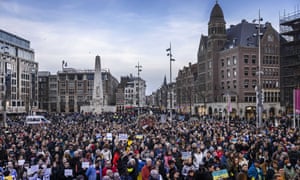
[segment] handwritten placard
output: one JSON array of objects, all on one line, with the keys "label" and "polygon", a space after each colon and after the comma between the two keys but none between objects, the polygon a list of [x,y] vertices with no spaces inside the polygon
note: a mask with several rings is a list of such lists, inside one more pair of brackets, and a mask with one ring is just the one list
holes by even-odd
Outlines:
[{"label": "handwritten placard", "polygon": [[112,140],[113,138],[113,137],[112,133],[108,133],[107,132],[106,137],[108,140]]},{"label": "handwritten placard", "polygon": [[183,161],[184,160],[188,160],[187,159],[191,158],[192,155],[191,152],[181,152],[182,156]]},{"label": "handwritten placard", "polygon": [[82,168],[89,168],[89,162],[82,162]]},{"label": "handwritten placard", "polygon": [[101,134],[99,133],[96,134],[96,139],[97,139],[101,138]]},{"label": "handwritten placard", "polygon": [[18,160],[18,164],[19,166],[23,166],[25,162],[25,160],[21,159],[23,160]]},{"label": "handwritten placard", "polygon": [[122,141],[127,141],[128,139],[128,135],[126,134],[119,134],[119,140]]},{"label": "handwritten placard", "polygon": [[72,176],[73,176],[73,170],[71,169],[65,169],[64,171],[64,175],[65,177]]}]

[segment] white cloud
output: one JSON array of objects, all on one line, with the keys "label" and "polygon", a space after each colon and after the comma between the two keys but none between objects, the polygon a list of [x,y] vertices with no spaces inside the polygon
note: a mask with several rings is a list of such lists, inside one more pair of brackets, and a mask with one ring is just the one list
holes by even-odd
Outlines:
[{"label": "white cloud", "polygon": [[[143,67],[141,75],[147,82],[147,95],[157,89],[162,84],[165,74],[169,82],[169,61],[165,49],[169,47],[169,42],[172,42],[172,50],[176,60],[172,65],[173,82],[177,75],[178,69],[181,69],[190,62],[195,63],[197,50],[200,39],[200,35],[207,31],[207,22],[198,22],[197,18],[183,19],[179,14],[173,17],[163,18],[164,22],[153,19],[144,19],[133,13],[122,14],[110,14],[121,23],[115,25],[115,28],[103,19],[95,17],[89,19],[84,15],[71,19],[70,12],[62,18],[48,17],[52,21],[44,21],[37,17],[35,18],[31,16],[43,13],[39,10],[14,3],[14,7],[10,12],[8,6],[12,3],[5,3],[4,8],[15,16],[4,14],[0,17],[1,24],[0,28],[7,31],[22,37],[31,41],[31,46],[35,51],[35,59],[39,64],[40,70],[47,70],[54,73],[61,69],[61,61],[64,60],[68,62],[68,66],[78,69],[90,69],[94,68],[94,59],[96,55],[100,55],[102,60],[102,68],[109,68],[111,73],[118,79],[122,76],[131,74],[136,75],[137,71],[136,67],[138,60]],[[29,18],[19,16],[23,11],[29,14]],[[54,12],[54,17],[63,12]],[[132,26],[126,26],[127,23]]]},{"label": "white cloud", "polygon": [[[38,22],[22,20],[14,18],[1,17],[0,21],[7,25],[4,30],[14,33],[31,41],[31,47],[35,50],[36,60],[39,62],[40,70],[48,70],[53,73],[60,70],[62,60],[66,60],[69,66],[79,69],[90,69],[94,67],[94,58],[98,53],[102,58],[102,63],[104,68],[109,68],[114,75],[119,79],[120,75],[136,74],[136,70],[134,67],[139,60],[143,67],[142,77],[147,81],[148,88],[148,93],[156,89],[162,82],[164,75],[168,76],[169,68],[169,62],[165,50],[169,45],[170,40],[173,44],[173,53],[176,60],[173,64],[173,80],[176,77],[178,68],[182,68],[183,65],[187,65],[189,60],[195,62],[197,45],[200,34],[195,30],[199,29],[198,25],[190,24],[186,22],[182,23],[172,24],[168,26],[164,26],[157,29],[153,29],[153,32],[143,33],[135,36],[127,37],[116,36],[117,32],[101,29],[91,30],[86,27],[70,26],[66,26],[67,23],[61,22],[50,24],[46,22]],[[127,36],[130,34],[123,34]],[[191,27],[188,29],[185,27]]]}]

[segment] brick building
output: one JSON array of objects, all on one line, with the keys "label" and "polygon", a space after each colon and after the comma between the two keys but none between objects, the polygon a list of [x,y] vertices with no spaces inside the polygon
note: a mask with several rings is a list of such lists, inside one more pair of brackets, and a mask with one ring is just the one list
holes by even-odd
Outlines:
[{"label": "brick building", "polygon": [[[194,105],[198,112],[203,112],[203,107],[206,115],[223,117],[228,115],[230,109],[230,116],[234,117],[237,116],[249,119],[255,118],[256,112],[256,92],[255,88],[258,83],[259,46],[258,39],[258,24],[250,23],[245,20],[236,25],[231,25],[227,30],[225,19],[220,5],[216,3],[211,12],[208,27],[208,36],[202,35],[200,41],[198,52],[198,80],[196,89],[199,95],[198,103]],[[261,78],[262,86],[264,93],[264,107],[263,116],[264,118],[277,116],[281,112],[280,101],[279,77],[280,53],[280,37],[277,31],[273,28],[271,24],[267,22],[259,27],[263,35],[260,35],[261,61],[261,69],[263,73]]]}]

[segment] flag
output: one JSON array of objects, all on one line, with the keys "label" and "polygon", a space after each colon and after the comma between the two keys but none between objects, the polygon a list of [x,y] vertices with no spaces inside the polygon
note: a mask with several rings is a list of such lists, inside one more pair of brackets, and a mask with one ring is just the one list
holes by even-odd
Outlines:
[{"label": "flag", "polygon": [[295,89],[294,92],[294,98],[295,96],[294,103],[295,113],[298,114],[300,114],[300,89]]},{"label": "flag", "polygon": [[227,105],[227,110],[228,112],[232,112],[231,99],[229,95],[227,97],[228,104]]}]

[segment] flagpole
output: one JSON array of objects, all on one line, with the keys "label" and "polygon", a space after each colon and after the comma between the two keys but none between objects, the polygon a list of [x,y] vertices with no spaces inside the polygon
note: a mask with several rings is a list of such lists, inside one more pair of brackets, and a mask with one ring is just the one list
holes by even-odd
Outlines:
[{"label": "flagpole", "polygon": [[294,113],[293,124],[293,128],[295,128],[296,122],[296,89],[293,89],[293,105],[294,103],[293,109]]},{"label": "flagpole", "polygon": [[230,112],[229,113],[230,109],[229,105],[230,107],[229,100],[229,95],[228,93],[227,100],[227,114],[228,118],[227,116],[228,120],[227,119],[228,123],[227,121],[228,125],[230,124],[230,120],[229,118]]}]

